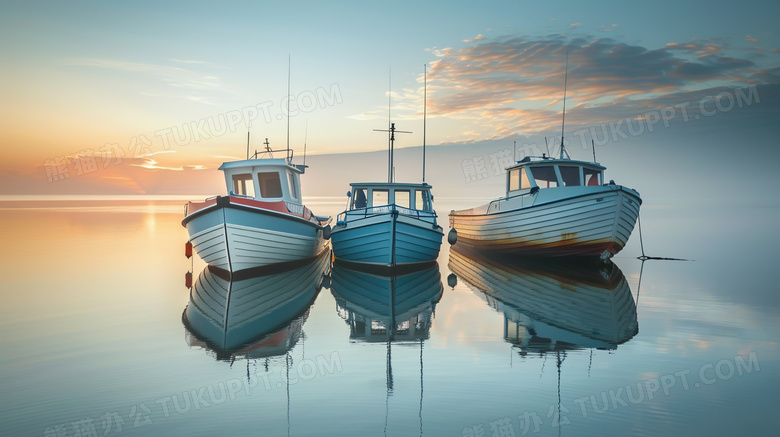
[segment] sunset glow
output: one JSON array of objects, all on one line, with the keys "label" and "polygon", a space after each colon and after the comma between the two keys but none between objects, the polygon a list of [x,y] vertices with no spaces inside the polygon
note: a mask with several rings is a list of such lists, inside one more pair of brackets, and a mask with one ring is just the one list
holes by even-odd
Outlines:
[{"label": "sunset glow", "polygon": [[[290,143],[298,154],[320,155],[384,150],[387,141],[372,129],[386,127],[389,101],[391,117],[402,128],[415,132],[398,142],[398,148],[421,145],[425,65],[427,65],[427,145],[480,144],[544,143],[545,138],[559,135],[565,65],[568,57],[567,130],[582,129],[751,86],[768,113],[777,102],[780,38],[774,30],[777,2],[756,1],[749,19],[734,20],[731,13],[709,2],[662,2],[647,10],[577,3],[551,8],[519,2],[497,2],[471,11],[464,5],[418,5],[413,2],[397,4],[390,9],[361,4],[334,8],[312,1],[296,7],[238,2],[218,7],[192,4],[138,5],[133,3],[93,2],[76,7],[53,2],[39,8],[24,4],[8,6],[0,20],[4,43],[0,48],[5,67],[0,74],[2,94],[0,194],[69,193],[141,193],[200,192],[216,179],[202,174],[227,159],[244,158],[248,130],[255,150],[267,137],[274,148],[286,146],[289,104]],[[289,58],[290,96],[286,93]],[[771,129],[777,127],[761,125],[745,129]]]}]

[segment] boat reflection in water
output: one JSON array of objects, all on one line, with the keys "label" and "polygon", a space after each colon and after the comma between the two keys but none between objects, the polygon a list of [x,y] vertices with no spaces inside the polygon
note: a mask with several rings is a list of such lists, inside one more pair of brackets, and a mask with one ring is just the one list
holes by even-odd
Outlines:
[{"label": "boat reflection in water", "polygon": [[206,266],[190,289],[190,300],[182,316],[188,345],[201,347],[214,354],[216,359],[233,361],[237,358],[260,358],[283,355],[293,347],[302,334],[302,327],[306,320],[309,308],[318,294],[330,266],[330,252],[326,251],[318,257],[301,265],[288,267],[284,271],[264,269],[232,276],[223,270]]},{"label": "boat reflection in water", "polygon": [[428,339],[431,321],[435,306],[441,297],[443,290],[438,264],[430,264],[426,267],[400,272],[391,275],[375,274],[372,271],[345,265],[337,260],[334,264],[332,274],[332,292],[336,300],[339,314],[350,325],[350,339],[354,341],[377,342],[399,342]]},{"label": "boat reflection in water", "polygon": [[[399,345],[406,348],[419,347],[419,380],[420,386],[418,415],[419,427],[419,435],[423,434],[423,341],[428,339],[436,305],[442,296],[443,288],[438,264],[434,263],[416,267],[412,270],[377,273],[358,267],[349,266],[337,260],[333,265],[331,288],[337,304],[337,311],[350,327],[350,341],[385,344],[386,350],[386,391],[384,432],[387,436],[390,404],[389,398],[394,392],[394,382],[392,362],[392,345]],[[412,422],[407,418],[401,422],[406,428]],[[405,428],[405,435],[411,435],[409,430]]]},{"label": "boat reflection in water", "polygon": [[[463,252],[453,248],[450,252],[449,267],[454,274],[487,301],[490,306],[504,314],[504,339],[519,349],[520,354],[553,352],[587,348],[611,350],[634,337],[638,332],[636,306],[627,281],[620,269],[614,263],[580,264],[568,262],[543,263],[487,257]],[[448,282],[458,280],[450,276]]]}]

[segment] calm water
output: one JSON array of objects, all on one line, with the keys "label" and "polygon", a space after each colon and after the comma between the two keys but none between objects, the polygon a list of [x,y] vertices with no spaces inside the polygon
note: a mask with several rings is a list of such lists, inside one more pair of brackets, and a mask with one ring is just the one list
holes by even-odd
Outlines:
[{"label": "calm water", "polygon": [[[648,255],[691,259],[687,261],[637,261],[640,250],[638,230],[610,269],[527,265],[469,257],[444,246],[437,266],[392,278],[370,275],[322,260],[294,270],[229,283],[183,255],[186,232],[180,225],[183,201],[72,201],[0,202],[2,287],[0,321],[0,434],[12,436],[200,435],[493,436],[550,435],[775,435],[780,419],[776,412],[780,373],[777,272],[778,207],[745,206],[729,213],[710,205],[647,206],[642,213],[644,248]],[[287,303],[253,307],[258,321],[227,332],[211,329],[190,310],[190,291],[184,286],[186,271],[193,271],[194,289],[213,294],[228,287],[253,295],[283,296]],[[474,200],[437,199],[441,216],[451,209],[474,205]],[[315,212],[338,213],[342,199],[312,205]],[[387,299],[391,289],[395,294],[394,306]]]}]

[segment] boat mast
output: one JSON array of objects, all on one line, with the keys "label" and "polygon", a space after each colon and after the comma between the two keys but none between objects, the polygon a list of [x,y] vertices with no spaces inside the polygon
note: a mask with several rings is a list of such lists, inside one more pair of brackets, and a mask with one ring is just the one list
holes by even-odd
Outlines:
[{"label": "boat mast", "polygon": [[291,55],[288,54],[288,78],[287,109],[287,150],[289,156],[290,142],[290,88],[291,72],[290,74],[291,68]]},{"label": "boat mast", "polygon": [[308,118],[306,121],[304,145],[303,165],[305,168],[306,154],[307,146],[308,126]]},{"label": "boat mast", "polygon": [[422,182],[425,183],[426,151],[426,132],[427,110],[427,64],[424,64],[424,107],[423,130],[423,138],[422,147],[423,151],[422,170]]},{"label": "boat mast", "polygon": [[388,80],[388,130],[389,134],[388,141],[388,182],[391,183],[392,181],[393,157],[393,136],[392,132],[393,128],[391,121],[391,79],[392,75],[391,71],[391,67],[389,67]]},{"label": "boat mast", "polygon": [[564,139],[565,115],[565,106],[567,86],[568,66],[568,49],[566,53],[565,68],[564,88],[563,103],[562,128],[561,129],[561,146],[560,159],[564,159],[564,154],[569,155],[565,152]]},{"label": "boat mast", "polygon": [[[394,141],[394,135],[397,131],[397,133],[414,133],[410,131],[400,131],[395,129],[395,123],[390,122],[390,129],[386,130],[374,129],[374,131],[383,132],[389,132],[389,139],[390,143],[389,152],[389,165],[392,170],[393,155]],[[388,183],[393,183],[393,175],[391,170],[388,175]]]},{"label": "boat mast", "polygon": [[391,70],[390,68],[389,78],[388,101],[388,121],[389,125],[387,130],[374,129],[374,131],[387,132],[389,133],[389,137],[388,158],[388,183],[393,183],[393,168],[394,170],[393,161],[394,137],[394,132],[403,133],[413,133],[408,131],[396,131],[394,125],[391,121]]}]

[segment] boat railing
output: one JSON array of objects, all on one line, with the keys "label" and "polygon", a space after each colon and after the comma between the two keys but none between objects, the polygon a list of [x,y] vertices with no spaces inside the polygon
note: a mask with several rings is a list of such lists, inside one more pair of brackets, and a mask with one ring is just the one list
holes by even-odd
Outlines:
[{"label": "boat railing", "polygon": [[390,212],[396,212],[401,215],[417,218],[431,218],[435,219],[437,216],[435,212],[431,211],[424,211],[405,207],[393,204],[357,209],[341,212],[337,217],[337,224],[345,224],[347,216],[358,218],[365,218]]},{"label": "boat railing", "polygon": [[292,166],[292,162],[294,155],[294,150],[289,148],[281,149],[271,149],[270,146],[266,145],[266,149],[261,151],[256,151],[252,157],[252,159],[261,159],[266,156],[273,157],[273,153],[280,153],[284,152],[286,155],[285,159],[288,164]]},{"label": "boat railing", "polygon": [[221,196],[215,195],[217,196],[212,196],[207,198],[202,202],[196,202],[188,201],[184,206],[184,215],[186,218],[190,213],[204,208],[212,204],[216,203],[214,200]]}]

